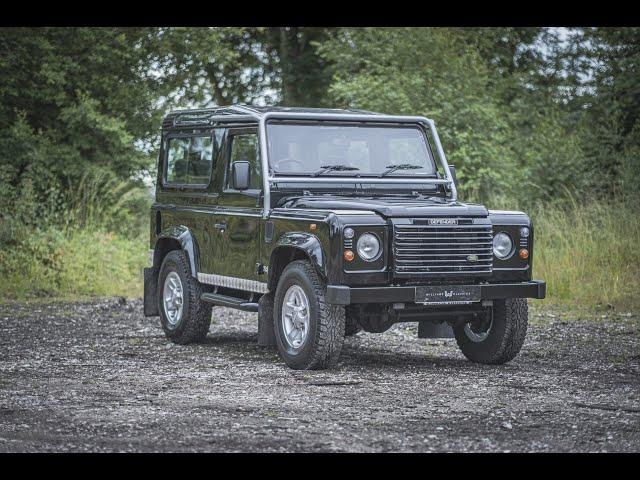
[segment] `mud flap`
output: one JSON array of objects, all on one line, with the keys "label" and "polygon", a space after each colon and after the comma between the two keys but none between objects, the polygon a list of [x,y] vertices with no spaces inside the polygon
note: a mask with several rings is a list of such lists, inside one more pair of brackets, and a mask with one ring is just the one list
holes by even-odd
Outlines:
[{"label": "mud flap", "polygon": [[270,294],[265,294],[260,299],[258,303],[259,304],[258,315],[258,345],[266,347],[276,347],[276,342],[274,326],[273,309],[273,296]]},{"label": "mud flap", "polygon": [[452,327],[448,323],[444,322],[440,323],[436,323],[428,321],[420,321],[418,327],[418,338],[454,338],[454,333]]},{"label": "mud flap", "polygon": [[158,294],[157,290],[158,274],[157,269],[151,267],[149,268],[144,268],[144,298],[143,302],[144,308],[144,315],[148,317],[151,316],[159,316],[158,305]]}]

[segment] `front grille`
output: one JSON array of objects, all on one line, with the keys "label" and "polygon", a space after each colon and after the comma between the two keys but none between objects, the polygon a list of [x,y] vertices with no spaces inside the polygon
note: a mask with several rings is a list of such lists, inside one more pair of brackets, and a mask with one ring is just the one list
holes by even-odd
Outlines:
[{"label": "front grille", "polygon": [[492,225],[485,219],[479,219],[475,224],[473,219],[459,219],[457,225],[428,225],[428,221],[416,220],[411,224],[394,224],[394,272],[396,277],[419,277],[462,276],[467,275],[474,276],[491,274],[493,262],[492,243]]}]

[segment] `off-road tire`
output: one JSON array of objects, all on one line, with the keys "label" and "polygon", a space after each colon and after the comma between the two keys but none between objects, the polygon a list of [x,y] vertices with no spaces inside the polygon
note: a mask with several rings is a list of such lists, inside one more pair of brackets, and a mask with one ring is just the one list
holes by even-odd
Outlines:
[{"label": "off-road tire", "polygon": [[482,342],[474,342],[469,338],[464,330],[464,325],[459,325],[454,328],[454,332],[457,343],[463,354],[471,361],[486,364],[502,364],[510,361],[518,354],[523,344],[526,335],[528,319],[528,307],[526,299],[513,298],[504,300],[494,300],[493,311],[493,321],[487,337]]},{"label": "off-road tire", "polygon": [[[345,312],[344,307],[329,304],[325,302],[326,285],[320,278],[317,272],[310,262],[303,260],[298,260],[289,264],[284,270],[279,279],[274,299],[274,328],[277,346],[280,354],[287,365],[294,369],[325,369],[335,367],[338,361],[344,340],[345,328]],[[309,332],[304,344],[297,350],[287,346],[283,330],[281,318],[282,305],[285,294],[290,286],[296,284],[304,290],[309,302]]]},{"label": "off-road tire", "polygon": [[[189,262],[184,252],[179,250],[173,250],[166,255],[162,263],[158,279],[158,307],[163,329],[168,339],[177,344],[187,344],[203,340],[208,333],[211,321],[212,306],[200,300],[202,288],[198,281],[191,275]],[[182,316],[177,324],[173,327],[167,320],[163,304],[163,293],[165,277],[173,270],[179,275],[184,290],[183,309]]]},{"label": "off-road tire", "polygon": [[345,318],[345,336],[352,336],[356,334],[362,330],[362,328],[359,324],[356,319],[347,312]]}]

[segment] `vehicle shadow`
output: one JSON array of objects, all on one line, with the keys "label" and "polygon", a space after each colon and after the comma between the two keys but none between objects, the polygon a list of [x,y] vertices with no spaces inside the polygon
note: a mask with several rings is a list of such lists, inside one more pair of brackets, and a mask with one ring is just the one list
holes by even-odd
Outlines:
[{"label": "vehicle shadow", "polygon": [[399,352],[388,349],[384,349],[373,347],[351,347],[345,345],[341,354],[340,363],[354,367],[381,368],[403,368],[420,366],[421,367],[455,367],[456,369],[465,368],[470,366],[477,367],[477,365],[471,364],[463,358],[456,358],[444,357],[426,352]]},{"label": "vehicle shadow", "polygon": [[230,332],[231,331],[220,332],[210,332],[205,339],[200,342],[202,344],[224,346],[238,344],[255,344],[257,347],[257,332],[253,332],[241,330]]},{"label": "vehicle shadow", "polygon": [[[383,369],[394,368],[423,367],[452,368],[467,370],[483,370],[495,368],[491,366],[473,364],[463,358],[444,357],[430,352],[425,344],[425,352],[399,352],[392,347],[384,348],[346,343],[341,351],[340,365],[356,369],[365,368]],[[278,356],[276,347],[266,347],[257,345],[257,331],[238,330],[234,331],[211,332],[200,344],[224,349],[229,355],[241,357],[245,360],[272,363]]]}]

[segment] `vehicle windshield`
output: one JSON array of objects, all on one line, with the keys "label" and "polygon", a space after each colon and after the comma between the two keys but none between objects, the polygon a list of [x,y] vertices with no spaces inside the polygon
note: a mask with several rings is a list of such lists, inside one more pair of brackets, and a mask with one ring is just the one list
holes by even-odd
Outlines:
[{"label": "vehicle windshield", "polygon": [[267,134],[270,165],[275,174],[297,175],[350,176],[422,176],[435,175],[436,169],[423,132],[416,126],[339,125],[272,123],[267,125]]}]

